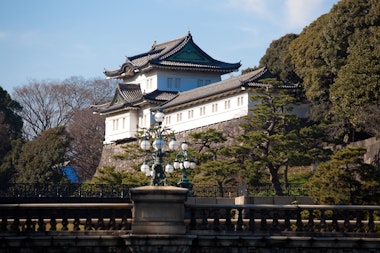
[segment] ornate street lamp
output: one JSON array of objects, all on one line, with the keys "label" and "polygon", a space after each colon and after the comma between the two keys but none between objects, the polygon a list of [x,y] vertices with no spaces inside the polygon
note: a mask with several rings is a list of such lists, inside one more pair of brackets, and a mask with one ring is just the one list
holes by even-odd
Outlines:
[{"label": "ornate street lamp", "polygon": [[194,157],[187,151],[188,147],[188,146],[187,142],[182,142],[181,147],[182,151],[177,154],[175,160],[174,165],[174,169],[182,169],[182,177],[178,185],[183,188],[187,188],[189,191],[189,195],[192,195],[192,185],[188,179],[187,176],[187,169],[194,169],[196,165],[194,161]]},{"label": "ornate street lamp", "polygon": [[[181,145],[182,151],[177,154],[173,165],[169,162],[164,168],[163,161],[163,156],[169,156],[167,152],[163,151],[165,144],[164,138],[169,136],[168,129],[161,126],[165,116],[162,111],[157,111],[154,117],[157,124],[154,128],[149,129],[145,134],[140,144],[141,148],[146,151],[146,155],[144,162],[141,166],[141,172],[145,173],[148,176],[152,176],[151,185],[167,185],[166,180],[166,173],[172,173],[176,169],[182,169],[182,177],[178,185],[180,187],[189,189],[189,193],[191,194],[192,185],[187,178],[187,174],[186,169],[192,169],[196,166],[193,156],[187,151],[188,147],[188,143],[184,142]],[[175,151],[180,147],[173,134],[172,133],[173,137],[168,144],[169,151]],[[151,144],[148,137],[154,138],[153,144]],[[151,152],[151,147],[155,148],[153,152]]]},{"label": "ornate street lamp", "polygon": [[[162,111],[157,111],[154,116],[155,120],[158,124],[153,128],[149,129],[145,134],[140,144],[141,149],[146,150],[146,156],[143,163],[140,168],[141,172],[145,173],[147,176],[152,176],[151,185],[167,185],[165,172],[168,173],[172,173],[174,169],[173,165],[169,163],[164,167],[163,162],[163,157],[168,155],[163,149],[165,145],[164,137],[168,136],[167,129],[161,126],[165,116]],[[178,149],[178,143],[174,137],[168,144],[169,150],[173,151]],[[153,143],[151,144],[148,137],[153,137],[154,139]],[[151,147],[155,150],[151,153]]]}]

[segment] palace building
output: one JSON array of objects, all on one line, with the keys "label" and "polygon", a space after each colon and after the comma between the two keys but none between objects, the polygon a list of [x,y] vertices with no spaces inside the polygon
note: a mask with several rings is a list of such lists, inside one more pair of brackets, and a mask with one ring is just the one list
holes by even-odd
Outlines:
[{"label": "palace building", "polygon": [[[133,139],[138,131],[149,126],[154,123],[153,113],[158,109],[162,109],[166,116],[163,125],[173,130],[177,133],[240,118],[247,115],[254,103],[250,99],[250,95],[255,88],[272,86],[259,81],[275,77],[264,67],[248,73],[222,80],[221,76],[236,71],[241,67],[240,63],[229,63],[217,60],[206,53],[193,41],[192,36],[189,32],[186,36],[159,44],[155,43],[149,51],[131,57],[127,57],[125,62],[117,70],[108,70],[104,72],[106,77],[120,79],[113,98],[109,103],[93,106],[94,111],[105,116],[105,134],[104,145],[123,143]],[[288,89],[297,89],[298,85],[285,83],[278,88]]]}]

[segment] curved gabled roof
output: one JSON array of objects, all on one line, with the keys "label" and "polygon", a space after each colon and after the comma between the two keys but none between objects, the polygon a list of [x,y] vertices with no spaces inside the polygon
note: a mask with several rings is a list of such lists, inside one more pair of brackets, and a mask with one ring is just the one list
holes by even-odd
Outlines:
[{"label": "curved gabled roof", "polygon": [[[194,89],[179,93],[176,97],[164,104],[158,108],[165,110],[169,110],[174,108],[178,106],[182,106],[186,104],[191,104],[192,102],[201,101],[204,99],[208,99],[212,97],[218,96],[222,96],[230,92],[238,92],[243,89],[251,87],[256,88],[262,87],[269,88],[273,85],[269,84],[262,83],[259,81],[268,78],[276,78],[265,66],[254,71],[238,76],[229,78],[216,83],[211,84]],[[276,88],[282,89],[286,88],[290,88],[295,89],[300,87],[297,84],[284,83]]]},{"label": "curved gabled roof", "polygon": [[177,94],[177,92],[172,92],[162,91],[156,90],[150,93],[144,93],[142,92],[139,84],[131,84],[119,83],[115,92],[113,99],[109,103],[101,105],[93,106],[94,111],[100,113],[110,113],[124,109],[139,109],[138,105],[144,101],[148,101],[152,103],[161,104],[165,102],[174,98]]},{"label": "curved gabled roof", "polygon": [[185,36],[177,39],[162,43],[153,45],[151,49],[147,52],[130,57],[127,57],[126,62],[118,69],[104,72],[105,75],[110,78],[121,78],[135,75],[135,73],[152,68],[160,68],[182,70],[187,70],[209,72],[219,72],[223,74],[237,70],[242,65],[239,63],[228,63],[216,60],[210,56],[195,44],[190,33]]}]

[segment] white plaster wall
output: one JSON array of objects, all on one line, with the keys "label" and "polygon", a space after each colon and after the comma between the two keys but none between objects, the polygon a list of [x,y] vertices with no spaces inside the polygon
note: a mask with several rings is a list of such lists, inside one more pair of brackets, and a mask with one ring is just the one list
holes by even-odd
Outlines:
[{"label": "white plaster wall", "polygon": [[[248,93],[242,93],[237,95],[229,97],[216,101],[199,105],[193,108],[190,108],[172,113],[165,115],[165,118],[169,118],[170,118],[170,122],[166,119],[163,124],[176,132],[179,132],[189,130],[195,128],[209,125],[224,121],[242,117],[247,115],[249,110],[249,97]],[[230,108],[225,110],[225,101],[230,100]],[[212,111],[213,104],[218,104],[218,109],[216,113]],[[193,118],[190,119],[188,118],[189,110],[193,110]],[[177,121],[177,114],[182,113],[182,121]],[[205,115],[200,115],[201,107],[205,107]],[[243,103],[238,106],[238,98],[243,98]]]},{"label": "white plaster wall", "polygon": [[137,111],[132,111],[124,113],[117,115],[111,116],[106,118],[105,123],[105,138],[104,143],[107,144],[111,143],[117,140],[134,137],[136,135],[137,131],[138,118]]},{"label": "white plaster wall", "polygon": [[[199,87],[198,86],[198,79],[203,80],[203,84],[205,85],[206,80],[210,80],[210,83],[213,83],[221,81],[221,79],[220,74],[216,73],[206,73],[184,72],[186,71],[181,72],[159,71],[158,74],[157,78],[158,84],[158,89],[160,90],[173,91],[185,91]],[[181,82],[181,86],[179,89],[175,87],[175,83],[174,82],[175,78],[180,78]],[[173,78],[173,84],[172,88],[168,88],[167,83],[168,78]]]}]

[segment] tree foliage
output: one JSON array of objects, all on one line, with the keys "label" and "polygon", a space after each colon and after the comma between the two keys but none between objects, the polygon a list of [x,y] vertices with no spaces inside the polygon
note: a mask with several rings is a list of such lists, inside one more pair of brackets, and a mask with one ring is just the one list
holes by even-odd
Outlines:
[{"label": "tree foliage", "polygon": [[373,165],[365,164],[363,161],[363,157],[366,151],[365,148],[349,148],[337,151],[332,155],[331,160],[321,164],[309,183],[310,189],[309,194],[313,197],[314,201],[320,204],[378,204],[378,199],[379,197],[377,191],[371,191],[379,187],[380,173]]},{"label": "tree foliage", "polygon": [[296,72],[303,80],[307,98],[313,103],[311,118],[321,122],[327,120],[330,124],[330,129],[335,129],[332,133],[342,140],[344,136],[349,136],[349,142],[357,139],[353,133],[363,131],[375,136],[379,131],[377,125],[371,122],[378,117],[374,116],[379,104],[379,46],[380,42],[379,35],[380,18],[378,14],[380,10],[380,2],[375,0],[342,0],[335,5],[328,14],[322,16],[305,28],[299,36],[290,43],[289,50],[291,59],[294,64]]},{"label": "tree foliage", "polygon": [[111,167],[107,166],[108,167],[103,167],[98,169],[96,174],[91,181],[92,182],[98,184],[104,184],[119,185],[126,184],[136,186],[140,186],[147,185],[149,181],[148,177],[147,177],[142,173],[141,172],[131,173],[129,172],[116,170],[115,167]]},{"label": "tree foliage", "polygon": [[77,174],[81,181],[84,181],[92,178],[99,164],[99,161],[102,153],[104,134],[104,116],[98,115],[99,114],[94,115],[91,109],[79,109],[73,112],[72,119],[68,125],[67,130],[71,139],[70,145],[67,156],[70,162],[70,165],[75,166]]},{"label": "tree foliage", "polygon": [[53,184],[58,183],[65,179],[61,170],[67,160],[65,156],[70,140],[64,127],[55,127],[47,130],[41,133],[35,140],[27,142],[22,146],[21,152],[16,164],[17,173],[15,179],[16,183],[34,183]]},{"label": "tree foliage", "polygon": [[189,134],[195,147],[195,155],[197,158],[197,166],[195,169],[193,180],[194,183],[200,183],[214,185],[218,186],[220,196],[224,196],[224,188],[227,186],[235,185],[238,180],[237,167],[233,164],[229,158],[223,155],[223,151],[225,148],[225,144],[228,138],[225,136],[223,131],[218,131],[212,127],[203,132],[194,132]]},{"label": "tree foliage", "polygon": [[17,157],[19,147],[22,143],[21,137],[22,135],[22,129],[23,123],[22,118],[17,114],[22,109],[20,104],[16,101],[11,98],[7,91],[0,87],[0,184],[3,184],[9,181],[12,176],[14,172],[14,161]]},{"label": "tree foliage", "polygon": [[95,171],[100,159],[103,144],[102,142],[104,134],[104,117],[99,115],[94,115],[90,109],[92,104],[105,102],[111,95],[114,91],[113,83],[108,80],[91,79],[87,80],[81,77],[71,77],[61,82],[55,81],[32,81],[27,85],[15,89],[14,94],[17,101],[24,107],[20,114],[25,123],[23,131],[28,140],[32,140],[38,136],[43,131],[60,126],[65,126],[70,135],[73,140],[70,144],[68,151],[70,166],[75,167],[81,181],[91,178]]},{"label": "tree foliage", "polygon": [[[293,157],[299,154],[297,151],[300,146],[299,131],[300,123],[296,115],[290,113],[292,109],[291,105],[296,100],[292,95],[269,89],[251,96],[251,100],[255,102],[255,107],[251,109],[252,114],[248,116],[246,121],[240,125],[244,130],[243,134],[237,138],[239,144],[233,147],[231,154],[242,162],[246,166],[246,169],[251,171],[258,175],[258,171],[267,171],[270,176],[270,181],[275,189],[276,195],[283,195],[280,182],[279,171],[280,167],[285,165],[293,160]],[[248,162],[241,158],[243,154],[250,159]]]},{"label": "tree foliage", "polygon": [[283,81],[294,83],[299,83],[302,81],[299,76],[295,72],[294,65],[291,60],[289,52],[289,46],[292,41],[299,36],[295,34],[287,34],[279,39],[272,42],[269,47],[266,51],[265,55],[260,59],[260,66],[266,66],[273,74],[277,76]]}]

